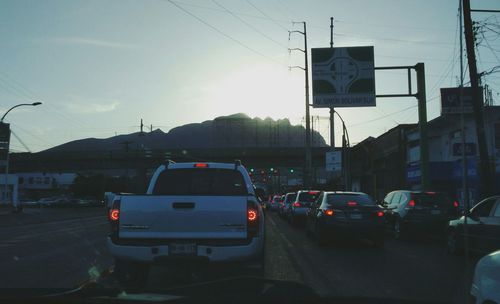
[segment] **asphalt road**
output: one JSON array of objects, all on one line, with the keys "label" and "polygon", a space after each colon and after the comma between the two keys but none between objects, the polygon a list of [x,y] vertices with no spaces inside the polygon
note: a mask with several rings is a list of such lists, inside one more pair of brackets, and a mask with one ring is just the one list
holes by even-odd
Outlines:
[{"label": "asphalt road", "polygon": [[[320,295],[338,297],[363,297],[416,299],[459,303],[464,296],[464,258],[446,255],[442,240],[422,238],[405,241],[396,241],[387,236],[385,249],[376,249],[368,241],[338,242],[325,246],[320,246],[306,236],[303,228],[291,226],[274,214],[267,213],[266,218],[266,278],[302,282],[311,287]],[[0,226],[0,288],[71,288],[97,278],[112,267],[112,259],[107,250],[105,240],[108,230],[108,223],[100,208],[95,211],[77,215],[64,216],[64,210],[58,218],[53,216],[49,222]],[[180,285],[240,276],[248,273],[239,266],[231,265],[226,268],[219,266],[201,270],[186,276],[184,272],[177,272],[168,267],[160,266],[153,267],[147,285],[147,289],[160,289]],[[97,280],[106,286],[116,287],[116,283],[110,275]]]}]

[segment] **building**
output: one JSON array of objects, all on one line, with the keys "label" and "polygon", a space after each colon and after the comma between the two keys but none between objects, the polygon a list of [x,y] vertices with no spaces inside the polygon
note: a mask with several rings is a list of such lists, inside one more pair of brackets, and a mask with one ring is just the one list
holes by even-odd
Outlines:
[{"label": "building", "polygon": [[[438,117],[428,122],[429,170],[429,178],[432,189],[448,192],[456,196],[461,204],[463,199],[462,180],[463,173],[462,156],[461,122],[460,115],[454,114],[446,114]],[[477,197],[479,185],[479,156],[474,116],[467,113],[464,117],[465,133],[465,147],[467,158],[467,176],[469,192],[469,196],[472,202],[477,201]],[[500,106],[486,106],[484,110],[484,122],[489,160],[497,185],[500,184]],[[420,138],[418,128],[407,134],[407,152],[406,179],[410,189],[420,189]]]},{"label": "building", "polygon": [[64,190],[69,189],[72,184],[73,184],[77,174],[73,173],[57,173],[49,172],[51,173],[33,172],[21,173],[17,173],[19,180],[18,182],[20,190],[51,190],[55,189]]},{"label": "building", "polygon": [[18,176],[15,174],[7,174],[7,176],[4,174],[0,174],[0,204],[12,204],[16,207],[19,201],[18,192]]},{"label": "building", "polygon": [[407,134],[416,127],[416,124],[401,124],[384,133],[376,138],[370,137],[367,138],[350,149],[350,161],[351,189],[354,191],[359,191],[367,193],[376,199],[380,200],[389,192],[395,189],[404,189],[406,186],[406,166],[407,146],[406,142]]}]

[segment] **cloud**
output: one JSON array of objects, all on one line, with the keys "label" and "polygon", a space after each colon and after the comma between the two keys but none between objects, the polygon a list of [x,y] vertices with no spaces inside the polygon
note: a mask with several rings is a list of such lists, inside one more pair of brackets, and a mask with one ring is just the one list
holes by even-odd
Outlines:
[{"label": "cloud", "polygon": [[79,96],[71,95],[67,102],[63,103],[64,107],[66,107],[69,112],[81,114],[100,114],[114,111],[120,106],[120,102],[115,100],[105,99],[87,98]]},{"label": "cloud", "polygon": [[138,47],[136,45],[116,42],[101,40],[82,37],[57,37],[55,38],[51,38],[50,41],[58,43],[70,44],[85,45],[100,47],[108,48],[129,49],[133,49]]}]

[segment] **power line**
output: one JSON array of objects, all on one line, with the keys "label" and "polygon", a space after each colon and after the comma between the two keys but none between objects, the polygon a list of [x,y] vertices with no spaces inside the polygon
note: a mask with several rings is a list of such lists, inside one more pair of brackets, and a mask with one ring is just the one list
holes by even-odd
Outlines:
[{"label": "power line", "polygon": [[223,9],[241,22],[243,23],[264,37],[278,45],[283,48],[287,49],[287,46],[279,42],[261,31],[255,27],[251,24],[247,22],[236,14],[231,11],[219,3],[215,0],[212,0],[212,2]]},{"label": "power line", "polygon": [[[350,125],[346,126],[350,128],[359,126],[363,125],[380,120],[390,116],[404,112],[410,109],[418,107],[418,105],[413,105],[402,109],[373,119],[357,123]],[[441,96],[437,95],[427,100],[427,104],[428,103],[440,97]]]},{"label": "power line", "polygon": [[204,20],[178,4],[172,0],[162,0],[168,2],[175,6],[179,9],[185,13],[189,15],[210,28],[221,35],[234,42],[248,50],[256,54],[260,55],[260,56],[269,60],[276,64],[281,65],[279,66],[284,66],[284,65],[272,58],[254,49],[233,37],[227,34],[221,30]]},{"label": "power line", "polygon": [[273,18],[268,15],[263,11],[253,4],[250,0],[247,0],[245,1],[255,9],[258,11],[269,20],[276,24],[278,26],[286,31],[288,31],[288,29],[279,23]]}]

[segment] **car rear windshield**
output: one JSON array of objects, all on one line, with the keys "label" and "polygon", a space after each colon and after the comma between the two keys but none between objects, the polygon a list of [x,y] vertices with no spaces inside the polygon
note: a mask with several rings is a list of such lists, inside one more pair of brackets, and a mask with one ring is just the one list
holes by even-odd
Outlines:
[{"label": "car rear windshield", "polygon": [[350,202],[355,202],[357,206],[374,206],[376,205],[372,198],[369,196],[365,194],[328,194],[327,196],[327,200],[328,204],[334,207],[339,207],[348,206]]},{"label": "car rear windshield", "polygon": [[161,173],[153,190],[153,195],[219,195],[223,196],[230,195],[247,195],[248,193],[242,174],[238,170],[220,169],[167,169]]},{"label": "car rear windshield", "polygon": [[294,194],[288,195],[286,198],[285,203],[289,204],[290,203],[294,201],[296,199],[297,195],[295,192]]},{"label": "car rear windshield", "polygon": [[303,192],[299,194],[298,200],[299,202],[308,203],[314,202],[318,197],[320,194],[320,192],[313,191],[315,192]]},{"label": "car rear windshield", "polygon": [[412,198],[415,202],[417,205],[428,206],[434,205],[445,206],[449,206],[452,204],[450,196],[447,194],[442,192],[438,192],[434,193],[432,192],[428,192],[430,193],[412,193]]}]

